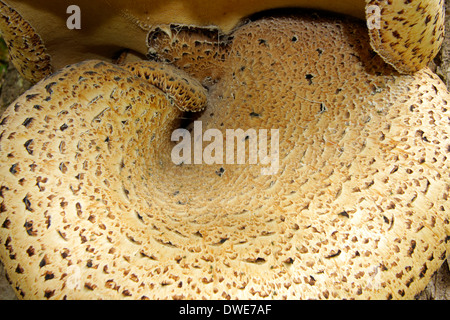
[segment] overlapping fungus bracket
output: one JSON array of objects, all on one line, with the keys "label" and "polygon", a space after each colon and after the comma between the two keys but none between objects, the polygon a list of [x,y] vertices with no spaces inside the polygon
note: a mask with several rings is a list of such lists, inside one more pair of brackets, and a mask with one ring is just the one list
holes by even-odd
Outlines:
[{"label": "overlapping fungus bracket", "polygon": [[[443,0],[435,1],[402,1],[398,0],[381,3],[379,1],[371,0],[366,2],[368,6],[374,6],[379,8],[379,25],[375,25],[369,28],[369,32],[373,48],[384,58],[386,62],[392,64],[399,71],[403,73],[413,73],[425,67],[436,56],[439,51],[444,38],[444,33],[445,13]],[[369,10],[367,18],[373,17],[374,12]]]},{"label": "overlapping fungus bracket", "polygon": [[233,36],[224,34],[218,27],[198,27],[175,24],[170,25],[158,26],[149,31],[147,38],[147,44],[149,48],[148,54],[156,60],[172,64],[183,65],[183,70],[199,79],[203,79],[202,83],[207,86],[213,85],[223,73],[223,65],[229,53],[229,46],[232,41]]},{"label": "overlapping fungus bracket", "polygon": [[[389,63],[402,73],[411,74],[427,66],[438,53],[443,40],[444,28],[444,0],[392,0],[388,1],[360,0],[345,1],[338,4],[329,0],[321,0],[313,2],[306,0],[286,0],[282,3],[276,0],[257,1],[253,0],[242,1],[237,5],[232,5],[226,0],[217,0],[206,5],[200,0],[154,0],[150,3],[146,0],[138,0],[131,2],[120,0],[110,0],[103,2],[79,0],[77,4],[83,11],[82,28],[74,30],[68,27],[64,14],[67,10],[67,3],[51,3],[43,1],[37,5],[28,1],[2,0],[0,4],[0,28],[9,48],[11,59],[18,70],[28,81],[37,82],[52,72],[67,65],[90,59],[101,59],[111,61],[116,52],[125,48],[140,57],[147,55],[147,46],[155,48],[150,41],[163,33],[176,39],[182,34],[197,29],[195,42],[206,49],[191,57],[202,59],[203,55],[216,54],[222,57],[224,52],[214,51],[203,46],[204,42],[216,42],[226,47],[229,42],[229,35],[251,17],[259,16],[263,12],[282,10],[293,14],[295,8],[333,11],[362,19],[367,18],[372,47]],[[210,74],[214,81],[218,71],[211,68],[203,71]],[[101,24],[98,15],[98,11],[102,12]],[[372,26],[374,21],[379,21],[379,25]],[[162,52],[154,51],[150,55]]]},{"label": "overlapping fungus bracket", "polygon": [[[197,81],[204,84],[212,63],[192,60],[188,69],[184,60],[171,59],[182,54],[177,45],[160,54],[182,70],[199,70],[197,75],[178,81],[176,72],[168,76],[151,61],[130,68],[94,61],[68,67],[39,83],[14,103],[0,120],[0,186],[0,255],[14,288],[22,298],[191,298],[220,299],[243,298],[410,298],[423,289],[448,254],[450,233],[448,209],[449,95],[443,83],[428,68],[410,76],[401,76],[372,53],[363,25],[350,19],[299,16],[270,18],[254,21],[236,30],[213,84],[208,87],[206,110],[197,116],[204,129],[275,128],[280,130],[279,171],[274,175],[260,175],[261,165],[214,164],[210,165],[175,165],[171,160],[171,133],[178,127],[184,112],[172,106],[172,101],[181,91],[195,96],[178,101],[204,101]],[[144,71],[147,63],[156,73]]]},{"label": "overlapping fungus bracket", "polygon": [[9,51],[9,55],[12,62],[21,74],[27,79],[33,82],[37,82],[52,72],[50,57],[47,52],[44,44],[41,38],[29,23],[22,18],[18,12],[8,6],[2,1],[0,1],[0,30],[2,30],[2,38],[6,41]]},{"label": "overlapping fungus bracket", "polygon": [[144,66],[139,62],[126,64],[126,68],[139,77],[149,81],[149,82],[157,87],[170,96],[178,108],[183,111],[197,112],[202,110],[206,107],[207,101],[207,90],[197,81],[184,72],[167,64],[147,62]]}]

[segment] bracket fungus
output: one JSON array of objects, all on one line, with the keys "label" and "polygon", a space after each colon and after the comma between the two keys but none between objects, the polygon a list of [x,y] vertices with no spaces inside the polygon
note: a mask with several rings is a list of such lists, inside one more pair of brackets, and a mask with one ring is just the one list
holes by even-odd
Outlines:
[{"label": "bracket fungus", "polygon": [[201,0],[155,0],[151,1],[143,0],[130,1],[116,0],[104,0],[98,1],[78,0],[77,5],[81,11],[79,18],[80,28],[75,31],[67,27],[67,9],[74,1],[20,0],[0,0],[0,28],[9,46],[12,61],[21,74],[28,80],[36,82],[48,75],[51,70],[57,70],[69,64],[80,62],[89,59],[102,59],[110,60],[122,50],[129,50],[140,59],[147,54],[146,40],[147,34],[156,26],[175,24],[191,25],[200,27],[215,26],[225,34],[229,34],[249,16],[262,11],[279,8],[298,7],[331,11],[356,17],[362,19],[367,18],[372,46],[384,59],[402,73],[412,73],[425,67],[436,55],[443,41],[444,23],[443,0],[415,0],[411,1],[397,0],[388,1],[368,0],[343,0],[339,1],[325,0],[308,1],[304,0],[247,0],[243,1],[217,0],[206,3]]},{"label": "bracket fungus", "polygon": [[[150,30],[147,41],[153,60],[116,65],[106,61],[89,60],[62,68],[43,79],[10,106],[0,120],[0,257],[18,297],[26,299],[166,299],[243,299],[408,299],[419,293],[446,258],[450,249],[449,180],[449,94],[443,82],[426,67],[403,76],[372,50],[366,26],[360,20],[321,13],[308,14],[261,16],[235,27],[214,43],[214,28],[180,25],[182,19]],[[194,110],[204,129],[226,130],[279,129],[278,171],[271,175],[260,175],[262,164],[244,165],[230,163],[194,164],[172,162],[172,134]],[[253,138],[245,135],[240,142],[249,148]]]}]

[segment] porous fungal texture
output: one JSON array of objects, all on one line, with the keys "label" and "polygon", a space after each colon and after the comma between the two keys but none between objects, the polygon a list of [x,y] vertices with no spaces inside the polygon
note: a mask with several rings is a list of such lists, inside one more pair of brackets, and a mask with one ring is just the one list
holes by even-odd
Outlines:
[{"label": "porous fungal texture", "polygon": [[203,85],[210,86],[216,82],[223,74],[224,70],[224,63],[229,52],[229,46],[232,40],[233,36],[224,34],[219,28],[213,26],[209,27],[198,27],[174,24],[168,25],[160,25],[156,26],[149,31],[147,38],[147,45],[149,49],[148,55],[153,58],[162,62],[172,64],[182,65],[184,70],[195,77],[202,80]]},{"label": "porous fungal texture", "polygon": [[378,26],[372,25],[369,29],[371,44],[376,52],[377,52],[384,58],[386,62],[394,66],[399,72],[406,73],[413,73],[427,66],[433,59],[439,51],[444,38],[445,15],[444,4],[444,0],[428,0],[424,1],[418,0],[398,0],[388,1],[366,0],[367,6],[379,9],[371,10],[367,10],[367,20],[374,22],[374,15],[379,14]]},{"label": "porous fungal texture", "polygon": [[[365,28],[362,33],[370,32],[371,42],[375,50],[389,63],[402,73],[413,73],[425,67],[434,58],[443,40],[444,28],[443,0],[347,0],[343,1],[323,0],[244,0],[240,1],[218,0],[206,3],[200,0],[137,0],[133,1],[113,0],[94,1],[80,0],[76,3],[82,9],[81,29],[73,30],[66,27],[69,15],[65,14],[68,4],[61,2],[53,2],[42,0],[2,0],[0,4],[1,16],[0,28],[7,39],[14,63],[23,76],[29,80],[35,82],[45,77],[51,68],[57,70],[67,65],[90,59],[101,59],[109,62],[116,51],[128,49],[139,57],[146,54],[147,49],[145,41],[148,32],[152,33],[160,26],[185,25],[203,27],[203,35],[216,29],[228,35],[249,17],[267,10],[277,10],[282,7],[291,12],[293,8],[306,8],[318,10],[326,10],[363,19],[367,18],[369,29]],[[373,28],[373,22],[377,20],[379,15],[379,26]],[[98,11],[102,11],[101,22],[98,16]]]},{"label": "porous fungal texture", "polygon": [[45,46],[41,38],[35,31],[32,26],[21,17],[21,15],[7,5],[2,1],[0,1],[0,25],[1,35],[7,44],[11,61],[20,74],[26,79],[35,83],[52,73],[50,57],[47,53]]},{"label": "porous fungal texture", "polygon": [[196,79],[192,78],[182,70],[172,67],[169,65],[149,61],[144,63],[140,62],[129,63],[124,67],[137,76],[148,81],[151,84],[163,91],[167,96],[168,100],[172,102],[179,110],[188,112],[197,112],[202,110],[206,107],[207,101],[207,91]]},{"label": "porous fungal texture", "polygon": [[[0,121],[0,256],[18,296],[25,299],[102,298],[157,299],[276,299],[411,298],[422,290],[447,256],[450,244],[449,207],[449,95],[443,83],[428,69],[402,77],[372,51],[364,25],[352,20],[304,16],[269,18],[254,21],[236,30],[226,53],[222,75],[209,87],[207,108],[197,116],[205,129],[279,129],[279,171],[273,175],[260,175],[262,165],[214,164],[173,164],[171,134],[187,115],[171,104],[171,97],[128,68],[93,61],[71,66],[45,79],[12,104]],[[188,40],[176,50],[163,53],[164,57],[194,50]],[[174,59],[177,67],[188,70],[202,59],[189,62]]]}]

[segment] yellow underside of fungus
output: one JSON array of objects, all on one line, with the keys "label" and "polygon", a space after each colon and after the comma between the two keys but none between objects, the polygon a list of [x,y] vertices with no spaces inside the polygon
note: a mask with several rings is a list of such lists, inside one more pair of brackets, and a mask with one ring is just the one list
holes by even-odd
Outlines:
[{"label": "yellow underside of fungus", "polygon": [[[237,28],[223,43],[210,44],[208,31],[177,26],[153,34],[148,42],[161,62],[143,62],[121,66],[99,61],[89,61],[66,67],[43,80],[14,102],[0,120],[0,256],[18,296],[25,299],[129,298],[172,299],[308,299],[387,299],[412,298],[421,291],[447,256],[450,248],[449,201],[449,93],[440,79],[426,68],[412,75],[400,75],[371,50],[364,24],[345,18],[332,18],[324,14],[261,18]],[[190,115],[182,111],[201,111],[194,120],[202,122],[203,130],[218,128],[227,144],[226,129],[279,129],[279,169],[274,175],[261,175],[262,165],[216,164],[174,164],[171,158],[171,135]],[[179,31],[174,39],[170,30]],[[199,54],[203,59],[188,59]]]}]

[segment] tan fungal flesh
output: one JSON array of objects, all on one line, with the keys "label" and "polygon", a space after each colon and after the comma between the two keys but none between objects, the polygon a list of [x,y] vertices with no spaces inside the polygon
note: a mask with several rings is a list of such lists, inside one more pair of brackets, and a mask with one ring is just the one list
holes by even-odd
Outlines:
[{"label": "tan fungal flesh", "polygon": [[2,1],[0,1],[0,26],[1,34],[8,46],[10,59],[21,75],[32,82],[37,82],[52,72],[50,57],[47,53],[43,42],[41,38],[35,31],[31,25],[27,22],[13,9],[9,7]]},{"label": "tan fungal flesh", "polygon": [[213,25],[217,26],[227,34],[232,32],[236,26],[240,24],[242,19],[258,12],[274,9],[283,8],[304,8],[320,10],[326,10],[349,15],[360,18],[364,18],[364,14],[365,0],[342,0],[338,2],[327,0],[318,0],[312,1],[300,0],[218,0],[211,2],[207,2],[200,0],[176,0],[168,2],[163,0],[157,0],[150,2],[146,0],[139,0],[131,2],[125,2],[121,0],[104,0],[108,7],[123,15],[125,19],[133,23],[141,29],[150,30],[156,25],[162,24],[175,23],[199,26],[208,26]]},{"label": "tan fungal flesh", "polygon": [[183,113],[172,106],[168,95],[126,69],[106,63],[90,62],[68,67],[38,84],[10,106],[0,122],[0,257],[20,298],[205,298],[210,299],[259,298],[377,298],[384,299],[411,298],[423,289],[448,254],[450,230],[448,208],[449,181],[449,94],[440,79],[427,69],[402,77],[372,52],[364,26],[349,20],[302,17],[258,20],[236,30],[225,61],[223,75],[209,88],[207,109],[199,115],[204,130],[214,128],[221,130],[226,144],[225,129],[279,129],[279,171],[274,175],[261,175],[262,165],[216,164],[212,165],[174,164],[169,156],[176,142],[170,141],[171,134],[180,124]]},{"label": "tan fungal flesh", "polygon": [[150,30],[147,39],[147,44],[149,49],[148,54],[152,57],[166,63],[174,64],[183,66],[183,70],[197,78],[202,80],[204,85],[212,85],[219,78],[223,76],[224,68],[224,63],[229,52],[229,46],[233,37],[225,35],[218,27],[197,27],[175,24],[168,25],[160,25]]},{"label": "tan fungal flesh", "polygon": [[[376,51],[390,64],[394,66],[397,70],[403,73],[413,73],[427,66],[433,59],[439,51],[444,38],[445,13],[443,0],[411,1],[398,0],[388,1],[367,0],[367,6],[379,6],[380,19],[378,27],[369,28],[369,32],[371,39],[371,44]],[[367,19],[373,18],[376,13],[369,9]]]},{"label": "tan fungal flesh", "polygon": [[[374,5],[380,8],[381,27],[369,30],[372,44],[377,52],[400,72],[411,73],[423,68],[431,61],[438,51],[443,37],[443,0],[385,1],[365,0],[318,0],[314,1],[300,0],[219,0],[207,2],[200,0],[155,0],[151,1],[143,0],[132,1],[114,0],[93,1],[81,0],[76,2],[82,11],[81,29],[73,30],[67,28],[66,23],[70,15],[66,13],[68,4],[64,2],[50,2],[46,0],[2,0],[3,3],[17,11],[21,20],[20,25],[25,25],[42,39],[38,47],[46,46],[45,52],[52,57],[51,66],[55,71],[67,65],[90,59],[100,59],[111,62],[114,56],[123,49],[128,49],[139,58],[147,54],[146,37],[158,26],[178,24],[200,27],[214,26],[225,34],[229,34],[251,15],[267,10],[285,8],[302,8],[326,10],[342,14],[347,14],[361,19],[374,17],[367,8]],[[33,81],[43,78],[46,74],[40,74],[35,70],[42,70],[43,64],[26,63],[29,54],[35,56],[35,51],[24,48],[24,52],[17,53],[16,65],[26,78]],[[15,24],[7,24],[4,20],[0,27],[5,34],[15,34]]]},{"label": "tan fungal flesh", "polygon": [[206,107],[207,101],[207,90],[196,80],[192,78],[183,71],[169,65],[149,61],[144,63],[140,62],[128,63],[125,68],[129,70],[134,74],[160,89],[168,95],[169,100],[173,101],[178,108],[183,111],[197,112],[202,110]]}]

